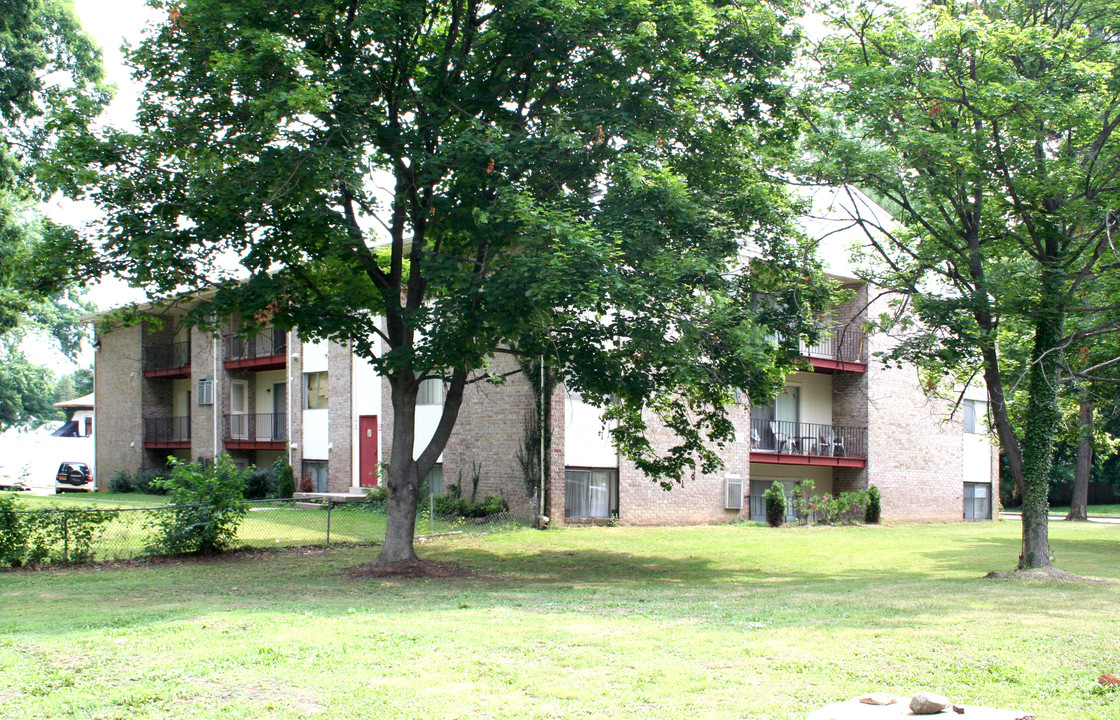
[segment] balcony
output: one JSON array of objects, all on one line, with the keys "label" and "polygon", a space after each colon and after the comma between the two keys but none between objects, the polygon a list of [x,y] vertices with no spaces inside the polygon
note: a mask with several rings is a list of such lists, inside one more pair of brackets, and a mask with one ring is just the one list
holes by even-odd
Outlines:
[{"label": "balcony", "polygon": [[224,416],[224,436],[226,449],[275,450],[282,450],[287,448],[287,413],[265,413],[263,414],[228,414]]},{"label": "balcony", "polygon": [[166,344],[147,346],[143,348],[143,366],[144,376],[148,378],[188,378],[191,374],[191,345],[189,341],[183,341]]},{"label": "balcony", "polygon": [[750,422],[751,462],[839,467],[865,467],[867,458],[867,428],[783,421],[773,421],[752,418]]},{"label": "balcony", "polygon": [[285,368],[287,361],[287,333],[275,328],[267,328],[258,333],[247,337],[232,335],[225,335],[226,354],[223,365],[227,369],[246,369],[258,371]]},{"label": "balcony", "polygon": [[179,417],[153,417],[144,419],[144,444],[147,449],[175,449],[191,447],[190,416],[181,416]]},{"label": "balcony", "polygon": [[810,345],[802,342],[800,348],[801,355],[807,358],[816,371],[831,374],[837,372],[867,372],[867,335],[858,329],[847,327],[837,327],[828,333],[818,344]]}]

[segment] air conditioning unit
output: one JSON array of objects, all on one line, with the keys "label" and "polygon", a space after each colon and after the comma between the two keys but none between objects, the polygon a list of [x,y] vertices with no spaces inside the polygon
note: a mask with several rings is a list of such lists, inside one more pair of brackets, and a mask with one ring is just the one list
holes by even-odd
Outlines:
[{"label": "air conditioning unit", "polygon": [[741,477],[733,475],[725,476],[725,509],[736,510],[741,510],[743,506],[743,481]]}]

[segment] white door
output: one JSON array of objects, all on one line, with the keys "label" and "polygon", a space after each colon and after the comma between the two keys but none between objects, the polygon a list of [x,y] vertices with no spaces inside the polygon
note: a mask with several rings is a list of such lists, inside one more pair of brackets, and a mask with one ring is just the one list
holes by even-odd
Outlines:
[{"label": "white door", "polygon": [[239,440],[249,439],[248,414],[248,383],[244,381],[232,381],[231,386],[231,420],[230,435],[232,439]]}]

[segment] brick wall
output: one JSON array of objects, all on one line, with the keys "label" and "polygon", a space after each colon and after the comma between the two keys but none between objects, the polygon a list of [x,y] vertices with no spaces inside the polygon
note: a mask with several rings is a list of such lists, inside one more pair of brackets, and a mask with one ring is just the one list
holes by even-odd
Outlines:
[{"label": "brick wall", "polygon": [[[960,417],[949,419],[951,406],[948,400],[927,397],[921,388],[915,367],[889,368],[872,356],[868,376],[869,447],[868,482],[879,487],[883,496],[883,520],[948,521],[961,519],[963,502],[963,425]],[[895,342],[882,334],[871,337],[871,352],[888,350]]]},{"label": "brick wall", "polygon": [[288,373],[289,385],[288,389],[289,399],[289,461],[293,470],[297,491],[301,481],[304,440],[302,436],[303,420],[304,393],[302,367],[303,346],[296,332],[288,332]]},{"label": "brick wall", "polygon": [[[203,377],[216,377],[221,371],[221,358],[215,355],[219,347],[220,340],[195,327],[191,332],[191,442],[192,458],[196,460],[215,458],[215,416],[214,411],[217,406],[215,397],[215,404],[199,405],[198,382]],[[217,365],[218,371],[214,372]]]},{"label": "brick wall", "polygon": [[[744,499],[742,511],[725,510],[725,476],[737,475],[743,480],[743,494],[747,496],[749,479],[749,422],[747,408],[735,407],[729,411],[739,433],[739,441],[729,443],[719,451],[725,466],[715,473],[706,476],[697,470],[695,476],[687,476],[682,483],[667,491],[638,470],[631,461],[620,457],[619,478],[619,520],[621,524],[638,525],[659,525],[720,523],[747,517],[749,511],[748,502]],[[648,417],[649,437],[656,452],[665,452],[676,442],[674,436],[653,417]]]},{"label": "brick wall", "polygon": [[141,341],[143,330],[139,325],[97,334],[100,346],[95,355],[95,430],[96,476],[99,489],[107,491],[109,479],[120,470],[134,472],[142,466],[144,455],[142,419],[137,409],[142,406],[143,378],[141,362]]},{"label": "brick wall", "polygon": [[351,397],[353,368],[352,357],[349,347],[331,341],[328,346],[328,371],[329,393],[328,430],[330,446],[328,469],[328,491],[333,492],[348,492],[353,484],[353,466],[352,443],[357,430],[352,415],[352,401]]},{"label": "brick wall", "polygon": [[[480,500],[493,493],[500,494],[510,504],[525,502],[528,497],[522,469],[517,457],[518,452],[524,452],[527,419],[534,405],[534,397],[531,385],[523,374],[518,372],[506,378],[501,386],[484,381],[474,383],[466,387],[457,423],[443,452],[443,469],[444,485],[461,482],[463,497],[469,497],[472,489],[471,480],[475,467],[479,468],[480,481],[475,499]],[[502,354],[492,358],[491,372],[501,374],[519,370],[518,361],[510,355]]]}]

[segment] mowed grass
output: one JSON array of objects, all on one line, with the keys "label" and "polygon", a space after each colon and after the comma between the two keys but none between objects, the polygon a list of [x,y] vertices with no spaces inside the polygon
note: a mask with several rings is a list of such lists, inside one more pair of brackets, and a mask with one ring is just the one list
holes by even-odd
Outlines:
[{"label": "mowed grass", "polygon": [[1120,671],[1120,525],[1051,523],[1051,538],[1060,567],[1104,581],[1076,584],[981,579],[984,572],[1012,568],[1018,551],[1020,524],[1006,523],[774,529],[744,525],[694,528],[588,528],[445,537],[419,547],[424,558],[457,561],[476,574],[463,580],[353,579],[344,570],[373,558],[372,548],[338,548],[120,568],[86,568],[0,573],[0,717],[7,718],[737,718],[800,718],[816,707],[872,690],[907,694],[927,688],[960,702],[1021,709],[1046,719],[1120,718],[1120,692],[1096,685],[1098,674]]},{"label": "mowed grass", "polygon": [[[290,502],[254,501],[244,520],[239,525],[235,545],[241,547],[281,547],[307,545],[380,543],[385,536],[386,520],[384,512],[374,511],[361,504],[336,504],[329,514],[324,507],[293,506]],[[167,504],[166,496],[131,494],[69,494],[45,497],[20,494],[15,496],[19,507],[26,510],[94,508],[121,512],[103,527],[93,544],[94,557],[99,560],[112,560],[132,558],[148,554],[155,532],[151,524],[158,510],[151,510]],[[433,526],[437,530],[447,530],[448,522],[437,521]],[[429,524],[417,527],[419,533],[429,532]]]}]

